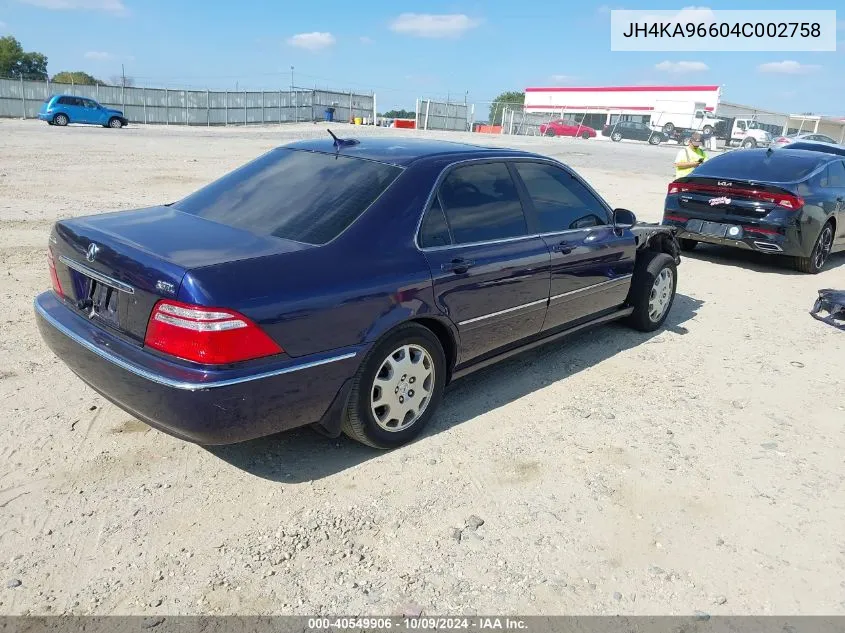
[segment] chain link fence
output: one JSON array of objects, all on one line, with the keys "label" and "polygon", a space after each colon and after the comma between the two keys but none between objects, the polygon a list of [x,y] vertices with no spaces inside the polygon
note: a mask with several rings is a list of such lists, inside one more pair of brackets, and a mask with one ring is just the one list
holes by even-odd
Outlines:
[{"label": "chain link fence", "polygon": [[220,91],[97,85],[57,84],[53,82],[0,78],[0,117],[25,119],[36,118],[43,103],[52,95],[65,94],[93,99],[104,106],[122,110],[129,121],[135,123],[175,125],[232,125],[263,124],[323,120],[327,108],[333,108],[333,119],[339,121],[374,118],[375,96],[350,92],[301,88],[284,91]]}]

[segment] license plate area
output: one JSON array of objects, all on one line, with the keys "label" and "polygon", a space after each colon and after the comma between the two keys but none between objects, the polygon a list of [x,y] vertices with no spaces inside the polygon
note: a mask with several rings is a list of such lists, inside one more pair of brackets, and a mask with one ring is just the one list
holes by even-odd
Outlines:
[{"label": "license plate area", "polygon": [[84,303],[87,311],[87,316],[92,319],[97,318],[116,328],[119,328],[119,291],[101,282],[91,279],[87,299]]},{"label": "license plate area", "polygon": [[735,225],[692,219],[687,222],[685,229],[690,232],[698,234],[725,238],[729,237],[733,239],[738,238],[742,236],[742,227]]}]

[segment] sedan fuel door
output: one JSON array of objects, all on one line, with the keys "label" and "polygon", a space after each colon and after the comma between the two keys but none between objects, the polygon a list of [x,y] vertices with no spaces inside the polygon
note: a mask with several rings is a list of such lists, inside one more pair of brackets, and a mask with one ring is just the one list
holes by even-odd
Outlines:
[{"label": "sedan fuel door", "polygon": [[636,251],[636,238],[630,230],[616,230],[612,224],[612,211],[589,186],[573,173],[552,162],[526,161],[514,161],[513,166],[528,199],[538,228],[551,253],[551,280],[549,309],[543,329],[548,330],[577,322],[622,305],[627,295],[634,266]]},{"label": "sedan fuel door", "polygon": [[417,241],[431,269],[436,304],[457,326],[460,338],[460,363],[466,362],[540,332],[546,313],[550,279],[550,254],[543,239],[530,229],[519,194],[506,162],[486,160],[457,164],[445,175],[422,220]]}]

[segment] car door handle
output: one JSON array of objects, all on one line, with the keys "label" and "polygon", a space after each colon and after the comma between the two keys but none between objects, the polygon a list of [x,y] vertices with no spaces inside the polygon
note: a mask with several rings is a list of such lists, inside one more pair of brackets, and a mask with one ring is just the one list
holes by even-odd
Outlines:
[{"label": "car door handle", "polygon": [[563,254],[567,254],[571,253],[573,249],[572,245],[565,241],[562,241],[552,247],[553,252],[557,252]]},{"label": "car door handle", "polygon": [[457,274],[463,274],[476,263],[472,260],[468,260],[463,258],[454,258],[451,262],[442,264],[440,269],[444,272],[453,272]]}]

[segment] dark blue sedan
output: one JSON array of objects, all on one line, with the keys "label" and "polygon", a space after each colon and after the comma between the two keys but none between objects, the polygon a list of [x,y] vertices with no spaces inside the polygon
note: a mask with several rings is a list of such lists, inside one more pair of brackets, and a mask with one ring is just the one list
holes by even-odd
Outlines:
[{"label": "dark blue sedan", "polygon": [[624,318],[638,330],[657,330],[665,320],[675,295],[679,249],[671,227],[637,224],[631,211],[610,208],[587,183],[563,164],[535,154],[454,143],[399,139],[311,140],[277,148],[177,202],[163,206],[58,221],[51,232],[48,257],[53,289],[36,297],[35,309],[41,334],[53,351],[87,384],[126,411],[164,432],[201,444],[232,443],[310,424],[330,437],[344,433],[373,447],[392,448],[412,439],[433,416],[448,381],[517,352],[594,325]]}]

